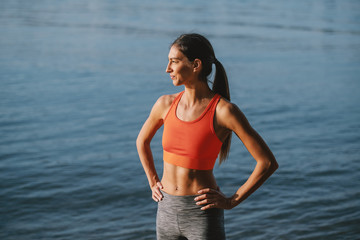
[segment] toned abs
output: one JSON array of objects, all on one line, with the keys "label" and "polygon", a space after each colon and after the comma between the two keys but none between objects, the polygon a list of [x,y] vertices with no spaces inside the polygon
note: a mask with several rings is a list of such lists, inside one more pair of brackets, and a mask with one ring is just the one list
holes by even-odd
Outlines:
[{"label": "toned abs", "polygon": [[199,190],[206,188],[218,189],[212,170],[199,170],[189,169],[181,167],[168,163],[164,162],[164,166],[163,175],[161,182],[164,188],[162,189],[167,193],[173,195],[181,196],[186,195],[197,195]]}]

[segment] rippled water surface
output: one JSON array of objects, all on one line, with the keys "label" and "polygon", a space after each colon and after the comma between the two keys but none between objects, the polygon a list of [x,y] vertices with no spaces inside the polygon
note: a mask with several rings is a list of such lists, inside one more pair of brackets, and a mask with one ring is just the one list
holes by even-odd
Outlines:
[{"label": "rippled water surface", "polygon": [[[136,136],[152,105],[160,95],[182,91],[173,86],[165,70],[169,45],[180,33],[194,31],[204,34],[212,41],[218,59],[224,64],[229,76],[232,99],[244,112],[253,126],[265,139],[277,158],[280,168],[261,188],[242,204],[225,213],[227,239],[355,239],[359,237],[360,200],[360,2],[355,0],[313,1],[115,1],[30,1],[2,0],[0,8],[0,239],[155,239],[155,218],[156,204],[151,199],[147,181],[136,152],[135,143]],[[226,163],[215,168],[215,174],[224,194],[231,195],[245,181],[255,166],[255,162],[238,139],[234,138],[230,156]],[[161,131],[154,138],[152,146],[157,168],[160,174],[162,169]]]}]

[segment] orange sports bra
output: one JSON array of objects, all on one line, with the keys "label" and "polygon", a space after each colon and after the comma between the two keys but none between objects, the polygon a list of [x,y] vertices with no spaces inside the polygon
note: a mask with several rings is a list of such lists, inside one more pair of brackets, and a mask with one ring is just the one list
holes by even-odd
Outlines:
[{"label": "orange sports bra", "polygon": [[221,148],[222,144],[214,131],[213,122],[216,106],[221,96],[217,93],[210,102],[200,117],[192,121],[181,121],[176,115],[176,110],[179,102],[184,92],[183,90],[174,100],[169,111],[164,119],[164,127],[162,140],[163,150],[163,158],[165,162],[186,168],[200,170],[209,170],[213,169],[216,160]]}]

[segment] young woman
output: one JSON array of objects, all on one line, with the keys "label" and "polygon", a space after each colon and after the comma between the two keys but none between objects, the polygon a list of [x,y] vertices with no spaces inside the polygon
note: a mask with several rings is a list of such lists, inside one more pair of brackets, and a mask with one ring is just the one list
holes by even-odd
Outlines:
[{"label": "young woman", "polygon": [[[226,73],[222,65],[216,58],[211,44],[204,36],[197,34],[184,34],[175,40],[171,47],[168,57],[169,61],[166,70],[175,86],[184,86],[184,91],[170,95],[161,96],[154,105],[137,138],[137,149],[152,192],[152,199],[158,202],[157,221],[157,238],[166,240],[177,239],[197,240],[202,239],[225,239],[224,222],[224,209],[231,209],[243,201],[259,187],[278,167],[276,160],[265,142],[251,126],[244,115],[235,104],[230,102],[229,88]],[[246,147],[249,152],[257,162],[256,166],[249,178],[231,197],[227,197],[220,191],[213,174],[213,168],[219,153],[220,163],[225,160],[229,151],[232,131],[236,134]],[[150,146],[150,142],[157,131],[164,124],[163,137],[162,141],[164,166],[162,179],[160,180],[156,171]],[[208,78],[212,70],[213,63],[217,67],[212,89],[208,86]]]}]

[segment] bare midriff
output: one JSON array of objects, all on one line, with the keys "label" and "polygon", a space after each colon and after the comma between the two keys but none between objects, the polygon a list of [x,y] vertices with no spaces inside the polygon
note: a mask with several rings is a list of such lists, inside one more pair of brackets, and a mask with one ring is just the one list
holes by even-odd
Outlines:
[{"label": "bare midriff", "polygon": [[212,170],[197,170],[185,168],[168,163],[164,161],[164,165],[163,176],[161,182],[164,188],[162,190],[167,193],[173,195],[181,196],[190,195],[197,195],[199,190],[206,188],[218,189],[218,187]]}]

